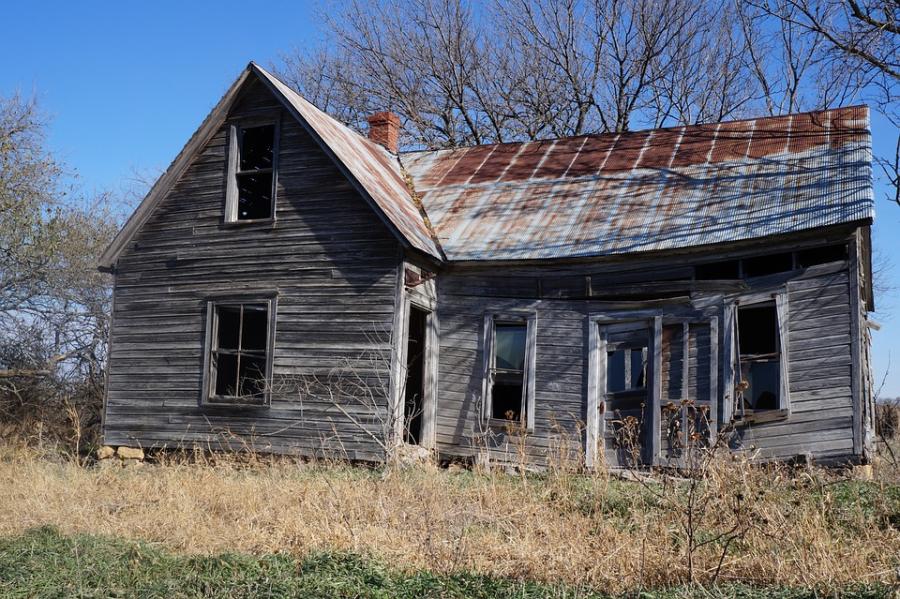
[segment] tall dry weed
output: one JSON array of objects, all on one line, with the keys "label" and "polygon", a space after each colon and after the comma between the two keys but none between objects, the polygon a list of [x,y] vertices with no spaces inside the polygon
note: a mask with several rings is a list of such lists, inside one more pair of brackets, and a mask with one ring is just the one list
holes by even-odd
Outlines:
[{"label": "tall dry weed", "polygon": [[414,469],[370,469],[248,454],[241,458],[206,453],[169,455],[159,464],[133,468],[85,468],[70,460],[55,463],[31,448],[7,444],[0,447],[0,535],[15,535],[35,526],[53,525],[68,533],[89,532],[150,541],[179,552],[289,552],[301,557],[315,550],[342,550],[377,556],[400,568],[424,568],[445,574],[464,570],[509,577],[590,585],[613,591],[660,587],[690,582],[732,581],[828,588],[856,581],[893,583],[900,562],[899,499],[880,501],[858,501],[853,495],[871,489],[812,468],[793,472],[782,466],[757,467],[725,457],[710,462],[707,478],[694,490],[695,518],[687,527],[685,508],[691,494],[690,479],[659,476],[639,482],[621,480],[607,474],[583,475],[563,461],[543,474],[506,475],[491,469],[455,472],[429,467]]}]

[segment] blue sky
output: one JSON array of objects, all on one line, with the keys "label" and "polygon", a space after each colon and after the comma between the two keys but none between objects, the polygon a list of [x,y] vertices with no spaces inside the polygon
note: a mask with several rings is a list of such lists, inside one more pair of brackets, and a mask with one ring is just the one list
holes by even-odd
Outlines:
[{"label": "blue sky", "polygon": [[[51,148],[76,174],[84,192],[127,188],[135,173],[156,173],[165,168],[241,70],[251,59],[267,66],[278,61],[280,53],[318,41],[320,20],[311,1],[267,1],[264,10],[251,10],[256,6],[230,0],[165,2],[20,2],[15,9],[17,26],[7,26],[0,38],[0,55],[5,58],[0,74],[0,95],[18,90],[27,95],[35,94],[50,120],[49,143]],[[888,372],[883,394],[900,397],[900,303],[895,299],[900,290],[900,207],[885,201],[885,187],[877,186],[875,249],[884,256],[898,256],[895,267],[889,271],[887,283],[899,290],[876,299],[882,330],[875,334],[874,358],[878,382]],[[890,126],[875,116],[873,123],[875,153],[890,151]]]}]

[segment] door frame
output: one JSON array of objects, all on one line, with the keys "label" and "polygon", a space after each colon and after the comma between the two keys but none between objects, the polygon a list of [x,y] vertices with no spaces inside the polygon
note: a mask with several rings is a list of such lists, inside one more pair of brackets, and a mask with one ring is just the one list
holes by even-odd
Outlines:
[{"label": "door frame", "polygon": [[398,341],[395,347],[397,367],[393,370],[395,378],[392,385],[393,405],[393,433],[398,444],[403,442],[405,422],[405,390],[410,311],[413,306],[426,313],[425,353],[423,357],[424,380],[423,384],[421,437],[418,444],[428,449],[436,449],[436,426],[439,331],[436,303],[433,299],[419,295],[412,297],[410,291],[404,291],[397,315],[400,333],[397,337]]},{"label": "door frame", "polygon": [[589,348],[588,353],[588,390],[586,420],[585,453],[585,464],[588,469],[596,469],[610,464],[600,464],[601,456],[605,454],[600,449],[600,443],[605,443],[605,416],[607,355],[605,331],[600,329],[605,325],[622,324],[634,322],[645,322],[650,332],[651,376],[648,391],[648,405],[644,416],[649,419],[646,430],[650,437],[649,442],[645,447],[643,458],[647,465],[656,465],[658,461],[660,441],[660,421],[659,410],[661,381],[662,310],[625,310],[589,314],[587,319]]}]

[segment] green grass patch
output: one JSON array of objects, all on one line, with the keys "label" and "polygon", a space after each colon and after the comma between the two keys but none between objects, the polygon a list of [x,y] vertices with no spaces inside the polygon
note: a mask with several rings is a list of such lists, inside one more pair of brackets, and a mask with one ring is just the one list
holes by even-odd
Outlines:
[{"label": "green grass patch", "polygon": [[[355,555],[336,553],[319,553],[299,561],[288,555],[253,556],[232,554],[209,556],[187,556],[168,553],[145,543],[126,541],[91,535],[66,536],[49,527],[36,529],[17,537],[0,539],[0,597],[155,598],[221,597],[232,598],[431,598],[553,598],[568,599],[609,597],[595,590],[559,585],[548,585],[469,574],[440,575],[427,572],[409,572],[388,568],[378,561]],[[713,589],[671,589],[659,592],[634,592],[628,596],[651,598],[711,597],[800,599],[824,596],[810,590],[764,589],[742,586],[731,586]],[[859,598],[888,597],[890,592],[886,587],[855,587],[824,595]]]}]

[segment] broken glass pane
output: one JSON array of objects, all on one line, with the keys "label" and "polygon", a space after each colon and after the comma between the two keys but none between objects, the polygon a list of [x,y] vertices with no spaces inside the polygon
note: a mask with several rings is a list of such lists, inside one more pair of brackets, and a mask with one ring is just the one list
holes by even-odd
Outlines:
[{"label": "broken glass pane", "polygon": [[245,128],[242,132],[239,171],[273,168],[275,125],[260,126]]},{"label": "broken glass pane", "polygon": [[237,369],[237,355],[225,354],[220,354],[215,357],[216,363],[216,374],[215,395],[222,396],[232,396],[236,395]]},{"label": "broken glass pane", "polygon": [[763,355],[778,353],[778,332],[777,311],[773,302],[762,306],[741,307],[738,314],[740,355]]},{"label": "broken glass pane", "polygon": [[240,310],[240,306],[218,306],[218,349],[226,349],[235,350],[239,349]]},{"label": "broken glass pane", "polygon": [[620,351],[608,352],[607,357],[607,392],[612,393],[624,391],[627,388],[625,382],[625,358],[624,351]]},{"label": "broken glass pane", "polygon": [[249,397],[262,395],[265,390],[265,358],[259,358],[246,355],[242,355],[240,365],[240,395],[244,397]]},{"label": "broken glass pane", "polygon": [[241,349],[245,351],[265,351],[267,344],[267,335],[268,323],[267,310],[265,305],[253,304],[245,304],[244,307],[242,340]]},{"label": "broken glass pane", "polygon": [[641,347],[635,348],[615,350],[607,353],[607,393],[612,393],[646,389],[646,366],[647,347]]},{"label": "broken glass pane", "polygon": [[238,198],[237,216],[238,220],[249,220],[270,218],[272,209],[272,172],[265,173],[237,174]]},{"label": "broken glass pane", "polygon": [[779,405],[779,360],[768,360],[749,363],[746,378],[750,386],[744,393],[745,398],[749,403],[749,408],[756,410],[778,409]]},{"label": "broken glass pane", "polygon": [[492,390],[492,412],[491,416],[495,419],[519,421],[521,418],[523,391],[522,379],[520,375],[517,380],[499,380],[494,383]]}]

